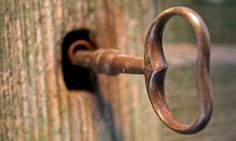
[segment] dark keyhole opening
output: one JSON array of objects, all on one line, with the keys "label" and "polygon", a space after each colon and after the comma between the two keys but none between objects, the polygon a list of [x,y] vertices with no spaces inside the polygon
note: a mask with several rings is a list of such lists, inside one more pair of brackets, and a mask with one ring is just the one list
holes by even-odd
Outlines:
[{"label": "dark keyhole opening", "polygon": [[[96,82],[96,77],[95,73],[91,70],[80,66],[78,66],[71,64],[71,63],[68,56],[68,50],[71,44],[78,40],[82,39],[88,41],[92,46],[94,50],[96,47],[95,43],[90,39],[91,32],[87,29],[79,29],[77,30],[72,31],[68,33],[67,33],[63,40],[62,47],[62,67],[64,78],[65,83],[68,89],[73,90],[83,90],[94,91],[96,88],[97,80]],[[76,47],[76,50],[87,50],[87,48],[83,46],[80,46]]]}]

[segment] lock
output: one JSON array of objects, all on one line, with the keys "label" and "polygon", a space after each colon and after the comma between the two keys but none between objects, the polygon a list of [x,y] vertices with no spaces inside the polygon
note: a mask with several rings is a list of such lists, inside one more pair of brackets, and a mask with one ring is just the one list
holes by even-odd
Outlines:
[{"label": "lock", "polygon": [[[91,72],[102,73],[109,75],[116,75],[121,73],[138,74],[144,74],[147,93],[154,110],[162,122],[163,121],[170,129],[183,134],[191,134],[199,132],[206,126],[210,119],[212,112],[212,94],[209,76],[210,40],[208,30],[202,18],[195,12],[189,8],[181,7],[175,7],[166,10],[159,15],[150,26],[146,36],[144,58],[137,57],[123,54],[117,50],[113,49],[97,49],[89,39],[85,38],[80,38],[73,41],[64,53],[66,54],[68,60],[73,67],[78,66]],[[169,19],[176,15],[181,16],[187,20],[192,26],[196,34],[198,55],[197,62],[196,79],[199,98],[200,108],[198,116],[196,121],[189,125],[187,125],[182,122],[177,120],[169,109],[169,108],[165,99],[164,82],[168,66],[164,54],[162,44],[162,37],[165,26]],[[86,48],[81,50],[80,47]],[[74,73],[80,73],[79,71]],[[81,80],[82,75],[81,78],[76,78]]]},{"label": "lock", "polygon": [[75,65],[71,63],[70,59],[67,53],[68,48],[76,41],[78,40],[82,40],[88,44],[89,44],[89,46],[82,43],[77,45],[74,47],[74,51],[76,51],[81,50],[79,51],[88,50],[95,50],[96,46],[93,40],[91,40],[91,36],[92,32],[87,29],[83,28],[83,29],[76,30],[68,33],[64,38],[62,45],[62,69],[65,83],[68,89],[73,90],[84,90],[91,91],[91,92],[95,90],[97,85],[96,76],[94,72],[87,68],[79,66],[75,66]]}]

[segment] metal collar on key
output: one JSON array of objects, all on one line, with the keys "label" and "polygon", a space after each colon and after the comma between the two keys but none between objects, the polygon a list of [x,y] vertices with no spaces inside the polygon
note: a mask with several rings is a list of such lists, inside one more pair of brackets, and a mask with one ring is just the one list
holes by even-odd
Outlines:
[{"label": "metal collar on key", "polygon": [[[99,49],[95,51],[75,51],[76,46],[82,45],[90,47],[89,43],[83,40],[77,41],[71,45],[68,51],[68,56],[73,64],[93,69],[96,73],[104,73],[108,75],[115,75],[121,73],[140,74],[144,74],[145,76],[146,87],[148,94],[150,100],[154,110],[158,116],[168,127],[177,132],[184,134],[190,134],[198,132],[206,126],[210,119],[212,112],[212,93],[209,78],[209,72],[210,40],[207,28],[201,17],[191,9],[183,7],[175,7],[166,10],[159,15],[154,21],[150,27],[146,37],[144,59],[122,54],[118,50],[112,49]],[[169,109],[165,99],[164,82],[167,69],[167,65],[163,51],[162,44],[162,37],[165,26],[169,19],[176,15],[184,17],[192,26],[195,32],[197,43],[197,50],[198,52],[196,77],[197,81],[197,88],[200,101],[200,109],[197,120],[189,126],[177,120],[173,115]]]}]

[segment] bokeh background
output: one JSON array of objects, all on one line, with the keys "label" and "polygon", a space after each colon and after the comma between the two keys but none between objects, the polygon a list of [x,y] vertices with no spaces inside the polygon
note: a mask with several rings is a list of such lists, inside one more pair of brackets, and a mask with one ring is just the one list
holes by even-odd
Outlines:
[{"label": "bokeh background", "polygon": [[[162,141],[185,141],[189,140],[193,141],[197,140],[206,141],[232,141],[236,139],[236,134],[235,130],[236,124],[236,114],[235,110],[236,104],[236,47],[236,20],[235,16],[236,12],[236,1],[232,0],[158,0],[158,13],[169,7],[180,5],[190,7],[199,13],[207,24],[211,38],[212,43],[211,50],[211,64],[210,73],[212,84],[214,99],[214,109],[211,121],[204,131],[196,135],[187,136],[179,135],[169,130],[163,125],[162,136]],[[170,66],[167,76],[166,88],[167,94],[167,98],[171,108],[178,118],[190,123],[197,114],[197,93],[195,89],[194,75],[195,71],[191,68],[196,67],[194,62],[196,59],[195,40],[193,31],[187,23],[179,17],[175,17],[167,24],[167,28],[164,34],[166,56]]]},{"label": "bokeh background", "polygon": [[[158,12],[160,12],[167,8],[174,6],[184,6],[189,7],[193,9],[199,13],[203,18],[208,26],[211,37],[213,44],[234,44],[236,41],[236,20],[234,15],[236,11],[236,2],[233,0],[178,0],[174,1],[170,0],[158,0],[157,5]],[[191,32],[192,31],[188,24],[183,20],[178,20],[180,21],[176,21],[169,24],[168,35],[166,38],[169,42],[192,42],[195,40],[194,39]]]}]

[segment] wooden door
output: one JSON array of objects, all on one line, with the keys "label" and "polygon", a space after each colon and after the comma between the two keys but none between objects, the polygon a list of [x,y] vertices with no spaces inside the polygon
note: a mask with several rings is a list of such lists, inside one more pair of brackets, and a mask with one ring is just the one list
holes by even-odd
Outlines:
[{"label": "wooden door", "polygon": [[159,140],[159,122],[152,109],[145,91],[143,76],[123,75],[108,77],[104,75],[99,75],[100,94],[92,93],[84,91],[68,90],[64,82],[61,63],[61,47],[63,39],[67,33],[80,28],[86,28],[94,32],[97,45],[100,48],[117,48],[123,52],[142,56],[143,52],[144,34],[153,17],[153,11],[151,1],[124,1],[102,0],[26,0],[22,1],[14,0],[0,0],[0,58],[1,62],[0,67],[1,92],[0,113],[0,140],[39,141],[67,141],[71,140],[76,141],[129,141],[133,140],[138,141],[150,141]]}]

